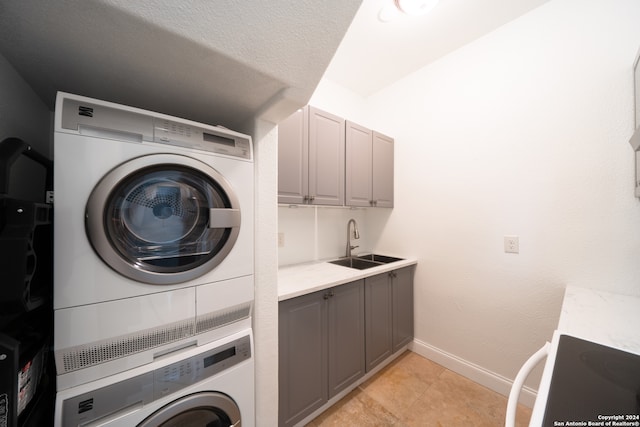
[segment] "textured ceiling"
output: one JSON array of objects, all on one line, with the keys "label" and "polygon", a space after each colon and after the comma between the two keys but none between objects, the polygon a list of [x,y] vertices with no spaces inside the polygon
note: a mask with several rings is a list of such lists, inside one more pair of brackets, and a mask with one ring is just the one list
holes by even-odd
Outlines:
[{"label": "textured ceiling", "polygon": [[393,0],[364,0],[344,39],[326,72],[325,77],[363,96],[368,96],[445,55],[515,19],[550,0],[441,0],[429,14],[419,17],[399,16],[391,22],[383,23],[378,20],[378,13],[385,6],[393,6]]},{"label": "textured ceiling", "polygon": [[257,115],[277,122],[308,101],[355,14],[362,0],[255,0],[240,2],[233,0],[132,0],[1,0],[0,5],[0,52],[16,69],[52,110],[54,105],[55,94],[59,90],[126,104],[241,130]]},{"label": "textured ceiling", "polygon": [[541,0],[442,0],[429,15],[411,19],[405,16],[390,23],[379,23],[377,15],[382,6],[392,4],[394,0],[180,0],[55,0],[0,0],[0,52],[52,110],[57,90],[89,96],[246,131],[255,116],[277,122],[307,102],[326,70],[326,77],[362,95],[367,96],[547,1]]}]

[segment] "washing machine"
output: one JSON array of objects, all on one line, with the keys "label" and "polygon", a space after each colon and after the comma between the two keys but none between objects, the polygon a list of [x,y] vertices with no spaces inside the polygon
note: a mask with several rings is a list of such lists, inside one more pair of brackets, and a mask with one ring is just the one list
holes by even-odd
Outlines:
[{"label": "washing machine", "polygon": [[57,373],[57,389],[61,390],[150,363],[165,354],[214,341],[250,326],[254,289],[254,169],[251,137],[219,126],[211,126],[140,109],[61,92],[56,99],[54,139],[54,351]]},{"label": "washing machine", "polygon": [[55,427],[83,426],[136,427],[180,426],[253,427],[255,423],[254,402],[252,339],[250,331],[244,331],[186,352],[172,355],[148,365],[65,390],[57,395],[56,404]]}]

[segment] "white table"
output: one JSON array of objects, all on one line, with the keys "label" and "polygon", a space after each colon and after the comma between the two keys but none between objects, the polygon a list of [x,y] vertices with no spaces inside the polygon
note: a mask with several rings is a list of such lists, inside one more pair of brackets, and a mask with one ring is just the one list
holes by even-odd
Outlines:
[{"label": "white table", "polygon": [[626,296],[603,291],[582,288],[574,286],[568,286],[565,292],[558,328],[554,334],[539,388],[530,423],[530,427],[537,427],[542,424],[558,345],[559,335],[569,335],[579,338],[640,355],[640,296]]}]

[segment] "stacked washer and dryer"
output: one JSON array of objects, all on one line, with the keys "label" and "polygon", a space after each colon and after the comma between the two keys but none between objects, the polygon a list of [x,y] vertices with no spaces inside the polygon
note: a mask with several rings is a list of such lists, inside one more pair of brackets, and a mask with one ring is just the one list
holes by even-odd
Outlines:
[{"label": "stacked washer and dryer", "polygon": [[251,322],[254,293],[254,169],[251,137],[220,127],[210,126],[135,108],[59,92],[56,103],[54,146],[54,348],[57,376],[55,424],[61,426],[93,425],[110,426],[255,426],[254,405],[254,364]]}]

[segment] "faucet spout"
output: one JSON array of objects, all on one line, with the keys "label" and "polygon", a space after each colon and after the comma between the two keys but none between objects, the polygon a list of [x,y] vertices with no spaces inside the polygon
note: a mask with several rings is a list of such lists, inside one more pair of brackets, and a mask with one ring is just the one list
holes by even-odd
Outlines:
[{"label": "faucet spout", "polygon": [[[347,228],[347,236],[346,253],[346,257],[350,258],[352,256],[351,253],[352,250],[359,246],[351,246],[351,237],[353,236],[354,239],[359,239],[360,237],[356,221],[353,218],[348,221]],[[350,230],[353,223],[353,232]]]}]

